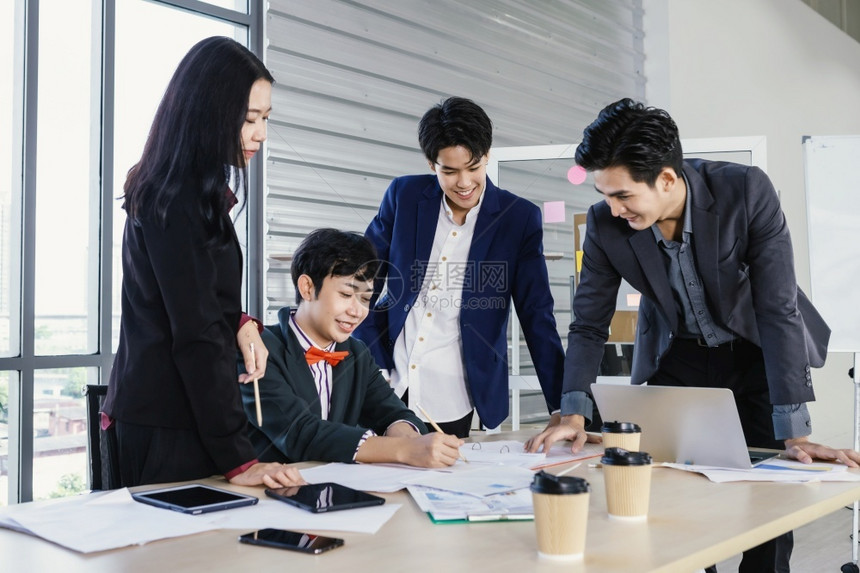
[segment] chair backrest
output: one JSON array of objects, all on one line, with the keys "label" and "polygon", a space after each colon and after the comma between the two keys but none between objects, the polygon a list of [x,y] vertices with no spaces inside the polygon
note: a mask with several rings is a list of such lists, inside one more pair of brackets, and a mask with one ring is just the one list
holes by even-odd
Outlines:
[{"label": "chair backrest", "polygon": [[88,451],[90,463],[90,489],[95,490],[104,490],[115,489],[121,487],[118,457],[118,448],[115,430],[113,427],[106,430],[101,429],[100,412],[107,393],[107,385],[85,385],[84,392],[87,398],[88,442]]}]

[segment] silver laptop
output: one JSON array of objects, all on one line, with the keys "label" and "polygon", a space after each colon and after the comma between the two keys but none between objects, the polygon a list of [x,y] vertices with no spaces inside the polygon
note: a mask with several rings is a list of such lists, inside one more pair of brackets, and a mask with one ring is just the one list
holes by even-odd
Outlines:
[{"label": "silver laptop", "polygon": [[633,422],[641,426],[640,450],[650,453],[655,462],[669,462],[746,469],[777,454],[747,449],[732,391],[724,388],[673,387],[638,385],[592,384],[591,389],[603,421]]}]

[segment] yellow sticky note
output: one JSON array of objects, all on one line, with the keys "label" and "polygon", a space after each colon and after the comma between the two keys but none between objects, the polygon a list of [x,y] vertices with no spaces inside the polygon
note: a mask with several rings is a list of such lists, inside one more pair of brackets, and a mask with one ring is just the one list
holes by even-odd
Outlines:
[{"label": "yellow sticky note", "polygon": [[582,265],[583,251],[581,250],[577,250],[576,253],[576,270],[577,272],[581,272]]}]

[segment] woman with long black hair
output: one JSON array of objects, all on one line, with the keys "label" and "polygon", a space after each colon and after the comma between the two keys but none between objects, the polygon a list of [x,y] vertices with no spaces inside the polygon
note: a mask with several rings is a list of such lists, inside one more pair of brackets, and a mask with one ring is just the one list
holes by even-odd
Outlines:
[{"label": "woman with long black hair", "polygon": [[244,205],[247,188],[246,165],[266,138],[266,124],[271,108],[272,76],[259,59],[239,43],[225,37],[211,37],[196,44],[180,62],[159,105],[140,161],[129,171],[124,188],[124,208],[127,214],[122,251],[122,314],[119,343],[104,409],[105,421],[116,425],[122,486],[189,480],[222,473],[232,484],[276,486],[304,483],[297,470],[277,463],[259,463],[249,439],[237,382],[236,349],[243,351],[248,374],[239,380],[243,382],[263,375],[267,356],[256,322],[241,313],[242,254],[229,213],[240,195]]}]

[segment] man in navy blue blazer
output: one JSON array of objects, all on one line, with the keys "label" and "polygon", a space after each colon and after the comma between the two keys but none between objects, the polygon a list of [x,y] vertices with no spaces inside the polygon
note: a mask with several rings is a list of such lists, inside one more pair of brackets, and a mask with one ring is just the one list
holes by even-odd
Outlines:
[{"label": "man in navy blue blazer", "polygon": [[355,334],[369,346],[377,362],[390,372],[393,389],[415,411],[434,418],[444,432],[467,438],[475,408],[484,426],[494,428],[508,416],[507,324],[513,299],[551,417],[550,425],[558,424],[564,355],[557,330],[542,244],[542,222],[538,206],[497,187],[487,178],[486,167],[492,140],[492,123],[483,110],[469,99],[451,97],[430,109],[419,122],[419,142],[433,173],[395,178],[386,192],[378,212],[364,233],[375,245],[383,264],[374,289],[373,314]]}]

